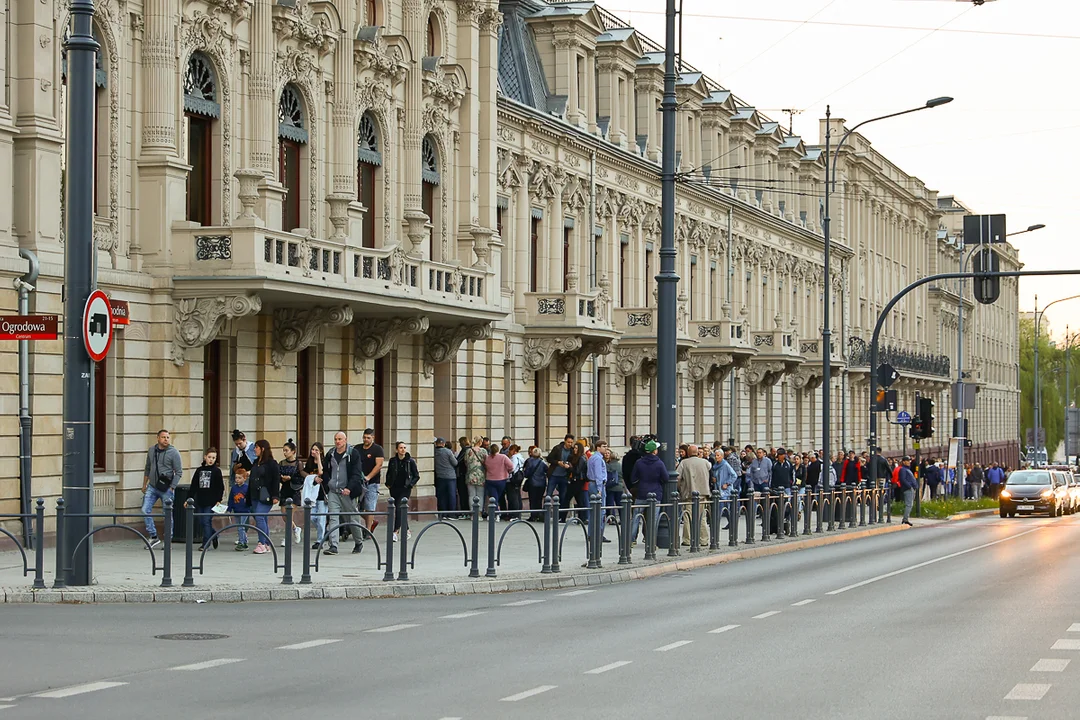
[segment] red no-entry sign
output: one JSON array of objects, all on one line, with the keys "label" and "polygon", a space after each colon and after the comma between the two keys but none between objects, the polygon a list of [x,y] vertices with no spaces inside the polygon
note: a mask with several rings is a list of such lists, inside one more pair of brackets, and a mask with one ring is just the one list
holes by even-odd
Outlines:
[{"label": "red no-entry sign", "polygon": [[111,306],[105,293],[99,290],[95,290],[90,294],[85,307],[82,322],[82,327],[85,347],[90,358],[96,362],[102,361],[106,356],[111,345],[113,333],[113,322]]}]

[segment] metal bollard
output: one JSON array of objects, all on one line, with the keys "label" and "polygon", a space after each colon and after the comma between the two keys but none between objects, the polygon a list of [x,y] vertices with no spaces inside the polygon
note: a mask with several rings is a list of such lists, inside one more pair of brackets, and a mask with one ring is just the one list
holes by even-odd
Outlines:
[{"label": "metal bollard", "polygon": [[681,533],[681,513],[679,493],[676,491],[672,493],[671,511],[668,522],[669,531],[668,557],[676,557],[680,555]]},{"label": "metal bollard", "polygon": [[848,518],[848,490],[846,487],[841,490],[840,505],[840,518],[838,524],[838,529],[842,530],[845,529]]},{"label": "metal bollard", "polygon": [[394,542],[393,537],[394,531],[395,503],[392,497],[387,500],[387,507],[385,520],[386,524],[386,548],[384,562],[384,573],[383,582],[394,581],[394,572],[393,568],[394,562]]},{"label": "metal bollard", "polygon": [[721,519],[721,504],[719,491],[714,491],[710,497],[711,514],[710,529],[710,538],[709,551],[719,550],[720,517]]},{"label": "metal bollard", "polygon": [[543,562],[541,572],[543,574],[549,574],[552,572],[551,567],[551,545],[552,529],[551,522],[552,518],[551,497],[546,495],[543,501],[544,533],[543,544]]},{"label": "metal bollard", "polygon": [[701,525],[701,500],[699,492],[693,491],[691,497],[691,517],[690,530],[691,536],[690,549],[690,553],[696,553],[701,551],[699,537]]},{"label": "metal bollard", "polygon": [[496,518],[499,511],[498,503],[494,497],[489,497],[487,506],[488,514],[487,522],[488,528],[488,561],[486,577],[493,578],[497,576],[495,565],[495,550]]},{"label": "metal bollard", "polygon": [[558,492],[554,491],[551,496],[552,506],[552,535],[551,558],[551,573],[559,573],[561,570],[561,540],[559,528],[560,508],[560,502]]},{"label": "metal bollard", "polygon": [[163,573],[161,587],[170,587],[173,585],[171,575],[171,549],[173,530],[173,501],[171,499],[163,501],[164,521],[164,531],[165,539],[163,543]]},{"label": "metal bollard", "polygon": [[760,539],[764,542],[769,540],[771,529],[771,516],[772,502],[768,492],[762,494],[763,501],[762,506],[762,533]]},{"label": "metal bollard", "polygon": [[631,536],[633,511],[632,506],[632,500],[629,493],[625,493],[620,508],[620,522],[619,547],[620,555],[618,564],[623,565],[631,563]]},{"label": "metal bollard", "polygon": [[827,531],[832,532],[835,528],[835,511],[834,513],[836,498],[836,489],[830,489],[826,516],[827,518]]},{"label": "metal bollard", "polygon": [[293,500],[291,497],[285,499],[283,504],[282,511],[284,516],[285,530],[284,563],[284,571],[282,580],[282,584],[289,585],[293,584],[292,565],[292,554],[294,539],[294,525],[292,520]]},{"label": "metal bollard", "polygon": [[870,487],[868,490],[869,499],[868,516],[868,523],[872,525],[876,524],[877,520],[876,508],[877,496],[876,489]]},{"label": "metal bollard", "polygon": [[823,533],[824,502],[824,493],[823,489],[820,485],[817,492],[818,509],[815,533]]},{"label": "metal bollard", "polygon": [[472,530],[471,539],[471,565],[469,577],[474,578],[479,577],[478,563],[479,543],[480,499],[480,497],[474,497],[472,502],[471,517],[471,526]]},{"label": "metal bollard", "polygon": [[401,498],[400,504],[397,509],[400,522],[398,533],[398,544],[400,552],[398,574],[397,578],[399,581],[408,580],[408,523],[409,497]]},{"label": "metal bollard", "polygon": [[66,587],[66,569],[64,561],[64,549],[66,544],[65,531],[65,503],[63,497],[57,499],[56,508],[56,566],[53,589],[61,589]]},{"label": "metal bollard", "polygon": [[588,552],[588,569],[597,569],[601,567],[602,535],[604,528],[604,519],[601,514],[602,510],[600,494],[595,493],[590,496],[589,503],[590,509],[589,513]]},{"label": "metal bollard", "polygon": [[649,493],[647,497],[645,540],[646,547],[645,560],[656,560],[656,525],[658,520],[657,515],[658,511],[656,493]]},{"label": "metal bollard", "polygon": [[746,525],[745,544],[752,544],[755,542],[756,520],[756,506],[757,502],[756,493],[752,491],[748,493],[747,502]]},{"label": "metal bollard", "polygon": [[859,526],[862,527],[866,525],[866,514],[867,492],[864,488],[859,491],[860,502],[859,500]]},{"label": "metal bollard", "polygon": [[35,554],[35,576],[33,584],[33,589],[42,589],[46,588],[43,576],[44,548],[44,525],[45,501],[40,498],[37,501],[35,515],[35,537],[34,544]]},{"label": "metal bollard", "polygon": [[728,510],[729,525],[728,528],[728,547],[736,547],[738,543],[738,532],[739,510],[740,502],[738,496],[733,494],[726,502]]},{"label": "metal bollard", "polygon": [[303,524],[302,539],[303,543],[302,554],[302,558],[303,566],[300,584],[311,584],[310,568],[311,560],[311,529],[312,501],[309,499],[304,501],[303,506]]},{"label": "metal bollard", "polygon": [[[185,574],[182,583],[182,587],[193,587],[193,547],[194,525],[194,499],[188,498],[184,505],[184,518],[186,538],[185,539]],[[209,540],[204,538],[204,545]]]},{"label": "metal bollard", "polygon": [[891,524],[892,520],[892,487],[884,489],[883,494],[885,495],[886,513],[887,511],[886,519],[886,523]]}]

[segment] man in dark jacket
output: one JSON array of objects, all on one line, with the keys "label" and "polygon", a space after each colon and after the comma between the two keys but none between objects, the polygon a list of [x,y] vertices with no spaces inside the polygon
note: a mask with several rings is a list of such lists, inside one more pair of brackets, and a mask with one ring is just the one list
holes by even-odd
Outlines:
[{"label": "man in dark jacket", "polygon": [[[863,469],[854,451],[848,451],[848,455],[843,463],[841,472],[839,476],[839,482],[851,486],[857,486],[863,480]],[[888,475],[878,479],[884,480],[888,480]]]},{"label": "man in dark jacket", "polygon": [[904,510],[902,523],[911,526],[912,524],[909,518],[918,484],[910,468],[911,460],[910,456],[903,456],[898,476],[900,488],[903,493],[904,503]]},{"label": "man in dark jacket", "polygon": [[782,490],[786,495],[790,495],[794,480],[794,470],[792,464],[788,459],[785,448],[781,447],[776,450],[776,459],[771,468],[771,480],[770,484],[771,488],[778,490]]},{"label": "man in dark jacket", "polygon": [[931,500],[937,499],[938,494],[938,489],[943,479],[943,474],[941,468],[935,459],[931,459],[927,465],[924,472],[924,477],[929,490]]},{"label": "man in dark jacket", "polygon": [[434,459],[435,485],[437,501],[437,509],[442,513],[449,513],[457,510],[457,475],[456,471],[458,460],[453,451],[446,447],[446,440],[440,437],[435,440]]},{"label": "man in dark jacket", "polygon": [[811,461],[807,466],[806,475],[806,479],[805,486],[811,491],[816,489],[820,480],[823,466],[821,459],[820,454],[815,452]]},{"label": "man in dark jacket", "polygon": [[[658,501],[663,501],[664,486],[668,479],[668,469],[658,456],[659,445],[655,440],[651,440],[644,445],[644,454],[636,463],[633,470],[633,484],[635,488],[635,496],[640,503],[647,501],[650,494],[654,494]],[[632,530],[632,538],[636,539],[642,515],[641,510],[636,510]]]},{"label": "man in dark jacket", "polygon": [[[876,481],[885,481],[891,478],[892,474],[892,469],[886,459],[882,456],[880,447],[874,447],[874,453],[870,458],[870,462],[874,464]],[[867,468],[865,473],[866,479],[869,479],[869,468]]]},{"label": "man in dark jacket", "polygon": [[[350,527],[354,540],[353,553],[360,553],[363,540],[363,524],[357,513],[357,499],[362,498],[365,484],[360,454],[356,447],[349,444],[345,433],[340,431],[334,435],[334,449],[328,452],[323,474],[328,504],[330,525],[337,518],[340,527]],[[334,528],[328,530],[327,536],[330,542],[330,547],[325,554],[334,555],[338,554],[338,542],[339,532]]]},{"label": "man in dark jacket", "polygon": [[642,457],[642,444],[640,436],[636,436],[629,437],[629,442],[630,450],[625,453],[622,459],[622,476],[630,492],[634,494],[633,475],[633,471],[636,464]]}]

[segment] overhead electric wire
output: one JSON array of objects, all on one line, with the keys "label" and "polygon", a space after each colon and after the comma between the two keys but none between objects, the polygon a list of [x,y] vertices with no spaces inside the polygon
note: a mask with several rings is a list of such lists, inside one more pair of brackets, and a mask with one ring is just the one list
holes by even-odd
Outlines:
[{"label": "overhead electric wire", "polygon": [[751,65],[758,59],[772,50],[815,18],[834,4],[838,0],[830,0],[826,5],[822,7],[814,13],[806,20],[801,22],[794,28],[782,36],[773,43],[726,75],[725,80],[729,79],[737,74],[743,69]]}]

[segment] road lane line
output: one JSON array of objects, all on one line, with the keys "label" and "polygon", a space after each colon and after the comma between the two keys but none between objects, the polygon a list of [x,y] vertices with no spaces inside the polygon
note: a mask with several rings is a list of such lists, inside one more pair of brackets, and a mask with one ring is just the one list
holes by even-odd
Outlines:
[{"label": "road lane line", "polygon": [[282,646],[275,649],[284,650],[301,650],[341,642],[341,639],[317,639],[315,640],[307,641],[290,645]]},{"label": "road lane line", "polygon": [[65,698],[77,695],[98,691],[115,687],[127,685],[129,683],[123,682],[107,682],[103,681],[83,684],[61,689],[36,694],[31,697],[54,699]]},{"label": "road lane line", "polygon": [[1005,696],[1004,700],[1041,700],[1051,688],[1051,684],[1039,684],[1019,683]]},{"label": "road lane line", "polygon": [[597,675],[631,664],[631,661],[617,661],[604,666],[603,666],[586,671],[584,674],[590,674]]},{"label": "road lane line", "polygon": [[1073,623],[1068,630],[1068,632],[1080,632],[1080,623]]},{"label": "road lane line", "polygon": [[735,624],[731,624],[709,631],[708,630],[709,634],[718,634],[730,631],[741,626]]},{"label": "road lane line", "polygon": [[1053,650],[1080,650],[1080,639],[1058,639],[1051,648]]},{"label": "road lane line", "polygon": [[386,633],[393,632],[416,627],[419,627],[419,624],[398,624],[379,628],[371,629],[364,632],[370,633]]},{"label": "road lane line", "polygon": [[1029,720],[1027,716],[1022,717],[1010,716],[988,716],[986,720]]},{"label": "road lane line", "polygon": [[751,619],[764,619],[775,615],[780,614],[781,611],[768,611],[755,616]]},{"label": "road lane line", "polygon": [[837,595],[855,589],[914,570],[922,568],[939,562],[957,557],[1031,534],[1043,528],[1039,527],[1031,530],[954,553],[936,558],[881,575],[825,593],[830,596]]},{"label": "road lane line", "polygon": [[0,705],[0,710],[13,708],[17,706],[15,705],[3,704],[5,705]]},{"label": "road lane line", "polygon": [[807,605],[812,603],[816,601],[816,599],[806,599],[792,604],[793,607],[799,607]]},{"label": "road lane line", "polygon": [[193,664],[179,666],[170,668],[175,671],[198,671],[235,663],[243,662],[243,659],[226,658],[222,658]]},{"label": "road lane line", "polygon": [[1032,672],[1060,672],[1064,671],[1071,661],[1068,659],[1044,659],[1039,660],[1030,670]]},{"label": "road lane line", "polygon": [[444,616],[441,616],[440,619],[462,619],[472,617],[483,614],[487,611],[467,611],[465,612],[457,613]]},{"label": "road lane line", "polygon": [[682,640],[654,649],[654,651],[659,652],[666,652],[693,643],[689,640]]},{"label": "road lane line", "polygon": [[573,597],[588,594],[595,592],[595,590],[589,589],[584,589],[582,590],[577,590],[558,594],[557,597]]},{"label": "road lane line", "polygon": [[502,702],[515,702],[546,692],[554,689],[558,686],[548,685],[543,685],[532,689],[524,691],[520,693],[499,699]]},{"label": "road lane line", "polygon": [[504,604],[503,607],[515,607],[526,606],[545,602],[545,599],[528,599]]}]

